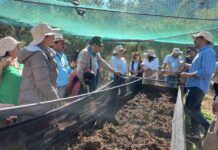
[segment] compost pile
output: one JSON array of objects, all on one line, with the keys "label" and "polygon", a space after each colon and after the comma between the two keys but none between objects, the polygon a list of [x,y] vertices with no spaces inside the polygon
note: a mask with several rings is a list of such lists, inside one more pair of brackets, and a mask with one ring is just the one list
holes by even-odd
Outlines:
[{"label": "compost pile", "polygon": [[118,126],[111,123],[105,123],[103,128],[97,130],[92,129],[80,132],[77,140],[71,147],[72,149],[95,150],[99,149],[106,150],[116,149],[137,150],[147,149],[150,150],[168,150],[170,146],[171,134],[171,126],[173,115],[174,105],[176,97],[176,91],[171,90],[160,87],[153,87],[147,88],[145,87],[142,92],[137,95],[132,99],[125,103],[121,109],[116,113],[116,119],[118,122]]}]

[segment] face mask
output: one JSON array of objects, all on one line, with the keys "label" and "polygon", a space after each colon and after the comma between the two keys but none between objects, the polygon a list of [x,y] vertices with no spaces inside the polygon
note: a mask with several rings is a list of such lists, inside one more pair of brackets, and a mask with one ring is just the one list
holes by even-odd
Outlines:
[{"label": "face mask", "polygon": [[154,60],[155,58],[156,57],[148,56],[148,61],[150,62]]}]

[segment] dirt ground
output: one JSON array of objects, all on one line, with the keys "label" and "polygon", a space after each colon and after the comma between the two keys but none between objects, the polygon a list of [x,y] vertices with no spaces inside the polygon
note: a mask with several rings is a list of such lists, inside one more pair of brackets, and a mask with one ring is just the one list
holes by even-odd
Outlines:
[{"label": "dirt ground", "polygon": [[116,119],[119,123],[115,125],[111,123],[105,123],[102,129],[92,129],[80,132],[78,138],[75,143],[68,148],[74,150],[99,150],[97,149],[106,150],[143,150],[168,150],[170,146],[171,132],[171,126],[173,114],[174,106],[174,101],[176,97],[175,91],[167,89],[159,88],[149,88],[144,88],[141,93],[136,96],[132,99],[127,102],[116,114]]}]

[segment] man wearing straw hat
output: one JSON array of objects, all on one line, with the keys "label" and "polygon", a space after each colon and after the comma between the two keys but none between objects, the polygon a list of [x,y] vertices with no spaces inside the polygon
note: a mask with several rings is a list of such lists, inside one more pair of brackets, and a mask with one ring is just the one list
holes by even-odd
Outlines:
[{"label": "man wearing straw hat", "polygon": [[49,47],[51,47],[53,43],[53,41],[54,35],[61,29],[54,29],[50,27],[47,23],[40,23],[32,28],[31,30],[32,38],[33,36],[33,41],[26,47],[22,49],[18,55],[18,60],[19,62],[24,64],[24,67],[22,76],[23,78],[20,91],[19,103],[22,104],[36,103],[44,101],[58,99],[58,96],[56,88],[56,68],[54,60],[53,60],[55,56],[54,54]]},{"label": "man wearing straw hat", "polygon": [[54,49],[56,54],[55,61],[57,65],[58,70],[57,85],[58,92],[59,98],[63,98],[65,93],[67,84],[68,84],[69,76],[71,74],[72,70],[69,65],[68,62],[66,55],[63,52],[65,48],[65,43],[68,42],[68,41],[63,38],[62,34],[55,34],[54,37],[53,49]]},{"label": "man wearing straw hat", "polygon": [[212,39],[212,35],[210,32],[204,31],[192,36],[193,39],[196,47],[200,50],[194,59],[191,65],[185,65],[190,67],[188,73],[186,72],[181,73],[181,77],[187,79],[185,85],[186,88],[188,89],[186,94],[187,94],[186,100],[185,107],[186,112],[190,115],[191,121],[192,132],[192,136],[196,136],[199,137],[199,133],[198,130],[199,124],[203,126],[205,130],[205,135],[210,125],[208,121],[205,119],[201,113],[201,104],[203,99],[209,88],[210,82],[213,72],[215,68],[216,58],[216,54],[212,46],[213,44]]}]

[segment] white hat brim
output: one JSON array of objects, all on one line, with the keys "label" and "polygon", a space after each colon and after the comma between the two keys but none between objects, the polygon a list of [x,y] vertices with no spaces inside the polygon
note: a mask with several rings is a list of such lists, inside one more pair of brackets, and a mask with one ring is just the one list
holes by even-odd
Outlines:
[{"label": "white hat brim", "polygon": [[183,52],[179,51],[181,52],[174,52],[172,53],[179,54],[183,54]]},{"label": "white hat brim", "polygon": [[19,48],[21,48],[25,46],[27,44],[25,43],[26,42],[20,41],[16,44],[18,44]]},{"label": "white hat brim", "polygon": [[146,56],[158,57],[154,54],[155,55],[149,55],[149,54],[145,52],[146,53],[142,53]]},{"label": "white hat brim", "polygon": [[113,54],[117,54],[121,51],[125,51],[127,49],[122,48],[124,49],[117,50],[119,51],[114,50],[113,53]]},{"label": "white hat brim", "polygon": [[192,37],[193,40],[196,40],[197,37],[203,37],[208,41],[211,43],[212,43],[212,46],[214,44],[213,41],[207,39],[203,36],[198,34],[193,34]]},{"label": "white hat brim", "polygon": [[37,39],[35,39],[29,44],[32,45],[37,45],[41,43],[45,38],[45,36],[41,37]]}]

